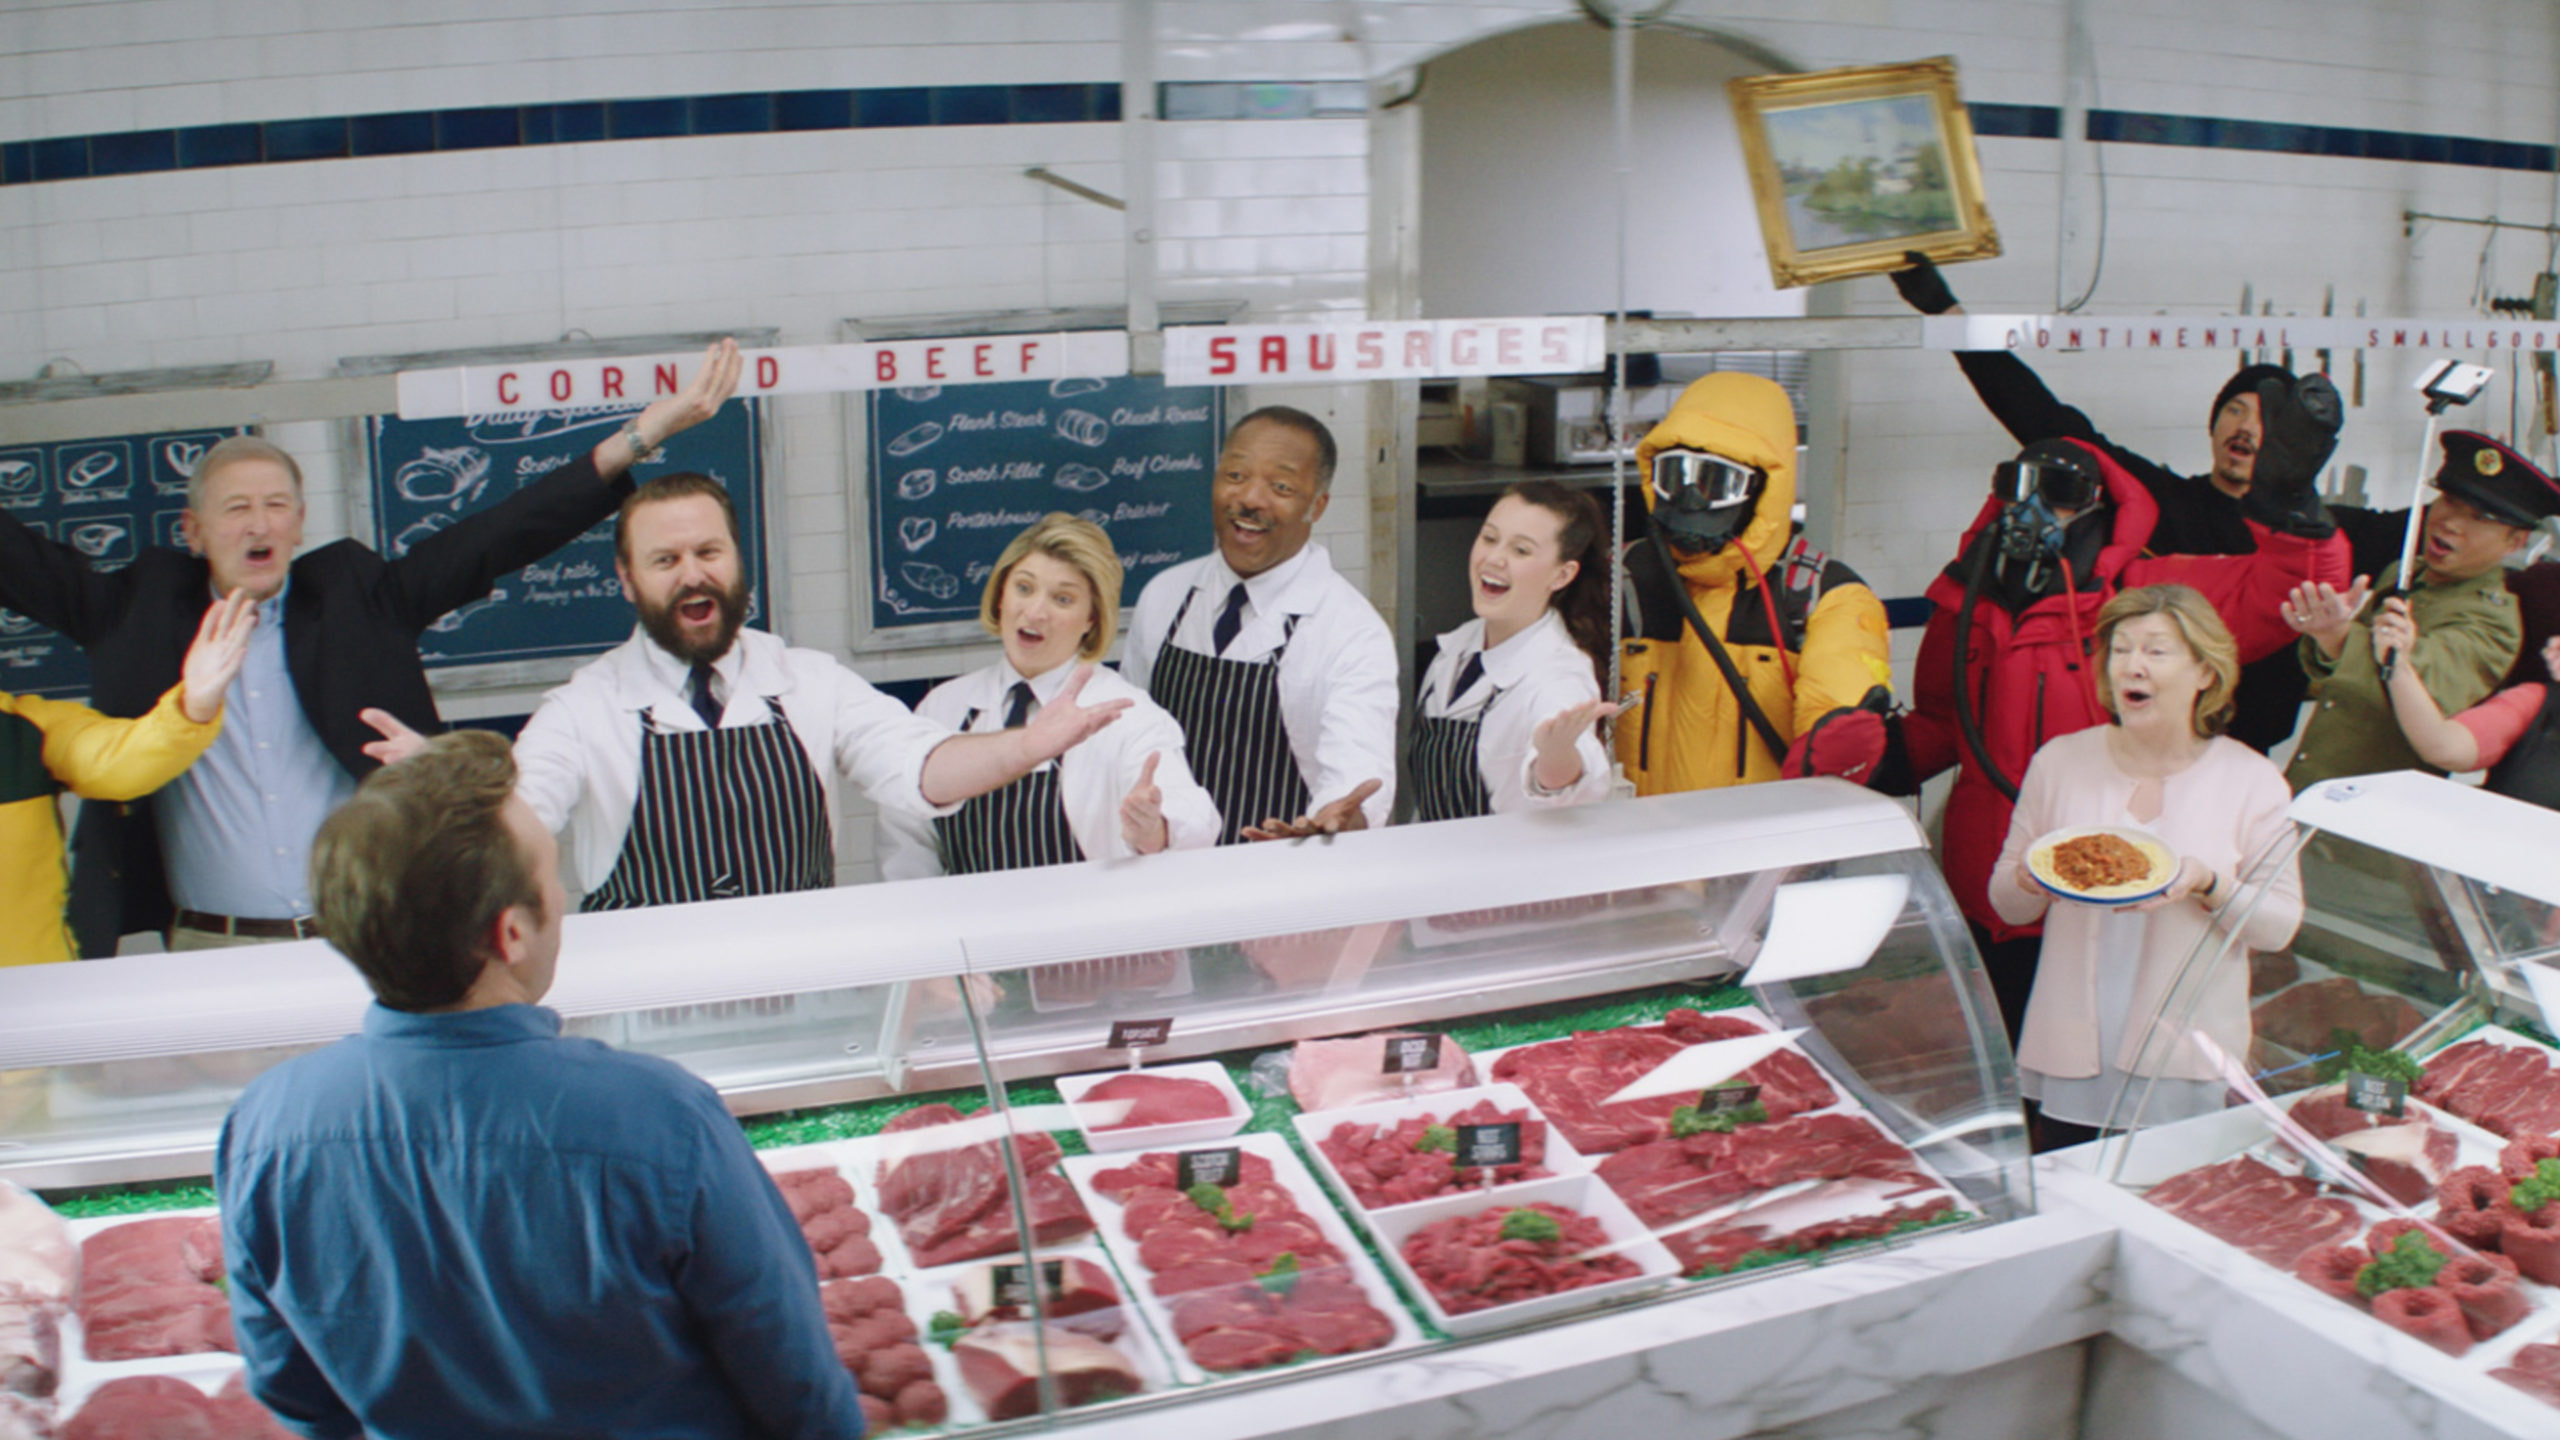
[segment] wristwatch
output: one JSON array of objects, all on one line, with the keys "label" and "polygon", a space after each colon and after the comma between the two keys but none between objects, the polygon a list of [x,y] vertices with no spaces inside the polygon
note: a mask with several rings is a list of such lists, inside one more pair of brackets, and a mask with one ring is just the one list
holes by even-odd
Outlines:
[{"label": "wristwatch", "polygon": [[633,463],[655,463],[663,457],[663,446],[650,446],[645,440],[637,416],[626,420],[618,433],[629,448]]}]

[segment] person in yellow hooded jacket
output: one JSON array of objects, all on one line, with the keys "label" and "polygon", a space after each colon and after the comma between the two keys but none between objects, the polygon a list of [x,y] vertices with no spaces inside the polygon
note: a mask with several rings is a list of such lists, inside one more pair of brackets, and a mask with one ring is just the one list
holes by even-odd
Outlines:
[{"label": "person in yellow hooded jacket", "polygon": [[1615,735],[1617,754],[1640,796],[1818,774],[1869,782],[1886,753],[1885,713],[1891,708],[1888,627],[1882,603],[1854,572],[1792,534],[1797,426],[1792,403],[1778,384],[1756,375],[1720,371],[1693,382],[1637,448],[1651,531],[1626,555],[1631,621],[1621,657],[1621,712]]},{"label": "person in yellow hooded jacket", "polygon": [[189,767],[220,732],[226,692],[242,666],[258,612],[246,587],[207,609],[182,663],[182,677],[143,716],[112,718],[86,705],[0,691],[0,966],[68,961],[74,957],[73,937],[65,921],[67,877],[58,793],[66,788],[91,801],[124,802],[155,792]]}]

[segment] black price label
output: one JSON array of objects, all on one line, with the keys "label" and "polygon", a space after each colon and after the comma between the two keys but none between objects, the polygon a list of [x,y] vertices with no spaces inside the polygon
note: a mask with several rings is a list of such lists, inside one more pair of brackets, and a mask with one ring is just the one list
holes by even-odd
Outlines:
[{"label": "black price label", "polygon": [[1187,1191],[1197,1185],[1206,1184],[1222,1187],[1232,1186],[1241,1176],[1241,1151],[1238,1146],[1177,1152],[1177,1188]]},{"label": "black price label", "polygon": [[1171,1018],[1117,1021],[1112,1024],[1107,1043],[1109,1049],[1132,1049],[1164,1045],[1167,1041],[1173,1022]]},{"label": "black price label", "polygon": [[1394,1035],[1386,1037],[1382,1070],[1382,1074],[1395,1075],[1430,1071],[1439,1067],[1442,1037],[1437,1034],[1416,1035]]},{"label": "black price label", "polygon": [[[1029,1305],[1032,1297],[1029,1280],[1029,1267],[1019,1263],[1003,1263],[992,1266],[992,1304],[997,1307],[1023,1308]],[[1040,1262],[1039,1273],[1043,1296],[1054,1297],[1062,1290],[1064,1282],[1064,1261],[1053,1259]]]},{"label": "black price label", "polygon": [[1505,1121],[1492,1123],[1455,1125],[1455,1165],[1462,1167],[1501,1167],[1521,1164],[1521,1127],[1518,1121]]},{"label": "black price label", "polygon": [[1760,1086],[1746,1084],[1710,1087],[1701,1092],[1696,1108],[1700,1116],[1709,1116],[1743,1109],[1757,1102],[1760,1094]]},{"label": "black price label", "polygon": [[2350,1109],[2400,1118],[2404,1116],[2408,1082],[2357,1072],[2349,1072],[2345,1078],[2345,1100]]}]

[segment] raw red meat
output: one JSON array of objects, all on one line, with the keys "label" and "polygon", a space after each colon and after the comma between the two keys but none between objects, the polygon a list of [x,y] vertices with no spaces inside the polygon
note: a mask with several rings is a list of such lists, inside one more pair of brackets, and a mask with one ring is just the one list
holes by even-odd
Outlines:
[{"label": "raw red meat", "polygon": [[2521,1390],[2550,1405],[2560,1408],[2560,1344],[2536,1344],[2523,1347],[2512,1356],[2509,1365],[2489,1372],[2492,1377]]},{"label": "raw red meat", "polygon": [[2515,1263],[2500,1255],[2454,1255],[2438,1271],[2434,1284],[2456,1300],[2474,1340],[2485,1340],[2507,1329],[2530,1312],[2531,1302],[2519,1287]]},{"label": "raw red meat", "polygon": [[825,1313],[830,1320],[851,1320],[874,1311],[902,1309],[904,1303],[901,1290],[895,1280],[874,1276],[820,1285],[820,1294]]},{"label": "raw red meat", "polygon": [[2373,1299],[2372,1312],[2380,1320],[2453,1356],[2466,1354],[2474,1340],[2460,1307],[2452,1296],[2441,1290],[2428,1287],[2395,1289],[2384,1292]]},{"label": "raw red meat", "polygon": [[1953,1212],[1955,1201],[1941,1193],[1920,1204],[1890,1206],[1882,1210],[1846,1216],[1780,1232],[1758,1224],[1730,1223],[1671,1233],[1661,1238],[1689,1274],[1724,1268],[1757,1251],[1796,1256],[1851,1242],[1883,1238],[1905,1224],[1924,1222]]},{"label": "raw red meat", "polygon": [[894,1404],[898,1422],[904,1426],[935,1426],[945,1423],[949,1414],[948,1400],[941,1386],[933,1380],[919,1380],[899,1392]]},{"label": "raw red meat", "polygon": [[79,1412],[61,1425],[60,1440],[228,1440],[211,1398],[191,1383],[168,1376],[131,1376],[110,1381],[93,1391]]},{"label": "raw red meat", "polygon": [[1253,1224],[1237,1231],[1192,1222],[1205,1211],[1177,1190],[1176,1160],[1170,1153],[1149,1152],[1125,1167],[1096,1172],[1092,1184],[1136,1213],[1142,1208],[1158,1217],[1144,1234],[1137,1257],[1155,1294],[1167,1298],[1177,1340],[1203,1369],[1226,1372],[1280,1363],[1308,1353],[1332,1354],[1377,1348],[1393,1336],[1392,1324],[1349,1277],[1340,1253],[1277,1180],[1269,1159],[1247,1152],[1241,1157],[1240,1180],[1223,1193],[1228,1217],[1252,1216]]},{"label": "raw red meat", "polygon": [[2342,977],[2292,986],[2255,1006],[2252,1023],[2255,1034],[2304,1055],[2333,1050],[2332,1033],[2339,1027],[2353,1032],[2361,1043],[2373,1049],[2389,1049],[2427,1018],[2398,994],[2365,992],[2354,980]]},{"label": "raw red meat", "polygon": [[0,1303],[0,1393],[45,1397],[54,1394],[61,1367],[59,1320],[63,1310],[53,1304]]},{"label": "raw red meat", "polygon": [[780,1186],[796,1220],[804,1225],[815,1216],[831,1210],[852,1208],[855,1196],[850,1184],[839,1174],[830,1170],[794,1172],[794,1183]]},{"label": "raw red meat", "polygon": [[816,1260],[819,1277],[823,1281],[875,1274],[884,1263],[875,1243],[870,1240],[871,1217],[854,1205],[854,1193],[848,1181],[830,1169],[787,1171],[775,1178]]},{"label": "raw red meat", "polygon": [[[1692,1098],[1677,1095],[1603,1105],[1606,1097],[1642,1077],[1688,1045],[1763,1033],[1761,1027],[1740,1017],[1702,1014],[1686,1008],[1673,1010],[1662,1025],[1577,1033],[1569,1038],[1521,1047],[1505,1053],[1493,1066],[1492,1079],[1517,1083],[1577,1150],[1594,1155],[1668,1137],[1671,1113]],[[1839,1095],[1803,1055],[1783,1049],[1739,1074],[1738,1081],[1760,1087],[1759,1099],[1773,1122],[1836,1104]]]},{"label": "raw red meat", "polygon": [[[1563,1206],[1539,1202],[1523,1207],[1494,1205],[1476,1213],[1437,1221],[1412,1233],[1399,1251],[1447,1314],[1457,1315],[1638,1276],[1642,1267],[1622,1253],[1590,1254],[1610,1243],[1599,1222]],[[1560,1234],[1553,1240],[1504,1239],[1503,1230],[1510,1216],[1524,1210],[1556,1221]]]},{"label": "raw red meat", "polygon": [[1302,1110],[1312,1112],[1378,1100],[1393,1099],[1417,1091],[1438,1091],[1474,1084],[1476,1067],[1456,1039],[1442,1035],[1436,1064],[1432,1069],[1394,1075],[1384,1074],[1387,1040],[1396,1036],[1409,1038],[1416,1032],[1391,1032],[1340,1039],[1300,1041],[1293,1049],[1289,1069],[1290,1092]]},{"label": "raw red meat", "polygon": [[2534,1136],[2511,1141],[2500,1150],[2498,1170],[2510,1181],[2519,1183],[2536,1177],[2539,1163],[2545,1160],[2560,1159],[2560,1136]]},{"label": "raw red meat", "polygon": [[234,1372],[213,1397],[211,1406],[218,1432],[225,1440],[296,1440],[295,1436],[247,1391],[244,1371]]},{"label": "raw red meat", "polygon": [[2354,1108],[2346,1102],[2343,1086],[2309,1094],[2295,1105],[2290,1114],[2314,1139],[2331,1140],[2355,1132],[2406,1126],[2423,1127],[2423,1139],[2418,1157],[2414,1160],[2358,1154],[2353,1161],[2379,1188],[2403,1205],[2421,1204],[2454,1167],[2460,1142],[2452,1132],[2430,1123],[2415,1110],[2401,1119]]},{"label": "raw red meat", "polygon": [[236,1351],[226,1295],[212,1283],[222,1275],[219,1225],[213,1217],[161,1217],[114,1227],[92,1235],[81,1245],[83,1285],[79,1308],[88,1359],[110,1361],[210,1351]]},{"label": "raw red meat", "polygon": [[1028,1323],[1000,1323],[972,1330],[953,1345],[963,1381],[993,1421],[1012,1420],[1039,1413],[1043,1346],[1049,1373],[1055,1377],[1059,1404],[1070,1407],[1142,1391],[1143,1383],[1129,1360],[1116,1348],[1090,1336],[1053,1326],[1040,1336]]},{"label": "raw red meat", "polygon": [[[884,1161],[877,1181],[882,1208],[895,1221],[915,1263],[928,1267],[1010,1253],[1020,1248],[1000,1141],[988,1140],[934,1149],[915,1144]],[[1070,1184],[1053,1170],[1061,1154],[1055,1141],[1044,1134],[1013,1136],[1026,1182],[1024,1198],[1037,1244],[1056,1244],[1090,1232],[1094,1224]],[[969,1118],[951,1106],[935,1104],[908,1111],[886,1126],[887,1134],[906,1134]]]},{"label": "raw red meat", "polygon": [[2146,1196],[2149,1202],[2271,1265],[2290,1270],[2303,1253],[2319,1246],[2340,1243],[2354,1237],[2363,1226],[2354,1207],[2344,1200],[2318,1196],[2319,1184],[2305,1177],[2283,1175],[2255,1159],[2246,1156],[2189,1171],[2156,1185]]},{"label": "raw red meat", "polygon": [[2356,1285],[2356,1276],[2374,1257],[2359,1244],[2321,1246],[2305,1252],[2297,1259],[2293,1268],[2297,1278],[2330,1296],[2360,1309],[2367,1308],[2368,1302]]},{"label": "raw red meat", "polygon": [[2560,1077],[2539,1047],[2468,1040],[2442,1051],[2425,1064],[2425,1073],[2412,1089],[2419,1098],[2506,1137],[2543,1137],[2560,1131]]},{"label": "raw red meat", "polygon": [[0,1180],[0,1304],[70,1305],[76,1287],[79,1251],[62,1219],[34,1194],[10,1182]]},{"label": "raw red meat", "polygon": [[1234,1112],[1226,1094],[1215,1085],[1198,1079],[1133,1073],[1114,1076],[1088,1089],[1076,1102],[1078,1109],[1091,1114],[1109,1114],[1107,1107],[1117,1103],[1128,1106],[1119,1120],[1088,1127],[1095,1133],[1148,1126],[1228,1119]]},{"label": "raw red meat", "polygon": [[2455,1169],[2436,1189],[2437,1211],[2436,1222],[2445,1232],[2475,1250],[2501,1250],[2505,1215],[2512,1209],[2507,1200],[2513,1183],[2483,1165]]},{"label": "raw red meat", "polygon": [[897,1427],[899,1422],[894,1403],[866,1394],[860,1394],[858,1398],[864,1418],[864,1432],[866,1436],[882,1434]]},{"label": "raw red meat", "polygon": [[[1863,1117],[1833,1114],[1762,1125],[1744,1125],[1729,1133],[1704,1132],[1681,1139],[1652,1141],[1610,1156],[1597,1167],[1598,1173],[1641,1219],[1658,1228],[1744,1196],[1802,1180],[1862,1178],[1897,1182],[1916,1190],[1936,1187],[1909,1151]],[[1664,1237],[1675,1247],[1696,1241],[1694,1231]]]},{"label": "raw red meat", "polygon": [[1520,1126],[1521,1164],[1494,1168],[1490,1179],[1500,1184],[1552,1175],[1545,1165],[1546,1125],[1527,1108],[1503,1109],[1486,1099],[1441,1118],[1411,1117],[1388,1127],[1347,1121],[1337,1125],[1319,1146],[1360,1204],[1373,1208],[1407,1203],[1479,1186],[1488,1178],[1482,1166],[1459,1173],[1449,1149],[1418,1149],[1430,1128],[1516,1121]]},{"label": "raw red meat", "polygon": [[2499,1248],[2524,1276],[2545,1284],[2560,1285],[2560,1201],[2541,1206],[2530,1215],[2515,1213],[2511,1207],[2502,1218]]}]

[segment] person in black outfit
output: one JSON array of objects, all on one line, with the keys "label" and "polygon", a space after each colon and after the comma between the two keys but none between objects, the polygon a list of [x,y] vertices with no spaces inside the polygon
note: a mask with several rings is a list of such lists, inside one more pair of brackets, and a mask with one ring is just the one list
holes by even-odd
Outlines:
[{"label": "person in black outfit", "polygon": [[[2258,388],[2264,380],[2293,381],[2292,371],[2270,364],[2243,365],[2221,387],[2208,418],[2213,467],[2204,475],[2184,476],[2105,439],[2081,410],[2061,403],[2023,360],[2006,351],[1957,351],[1957,361],[1987,408],[2022,446],[2054,438],[2080,439],[2102,449],[2153,494],[2160,513],[2148,547],[2153,554],[2244,555],[2258,550],[2247,525],[2251,518],[2285,528],[2250,508],[2251,479],[2265,435]],[[2297,729],[2308,678],[2290,649],[2244,667],[2235,713],[2226,733],[2264,753],[2284,743]],[[2396,558],[2407,513],[2326,506],[2327,517],[2350,539],[2356,574],[2374,574]],[[1959,313],[1960,307],[1937,266],[1913,251],[1910,265],[1890,277],[1905,300],[1925,314]]]}]

